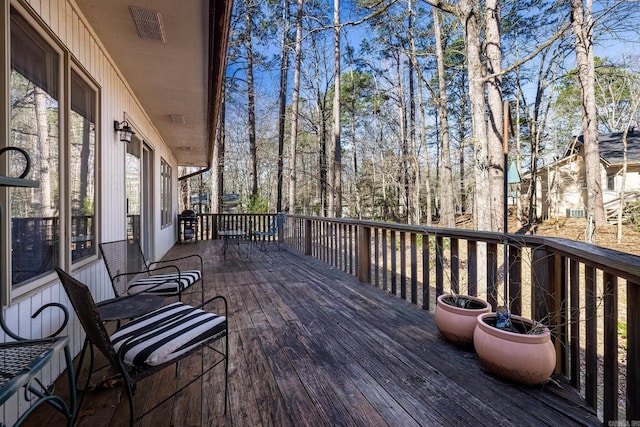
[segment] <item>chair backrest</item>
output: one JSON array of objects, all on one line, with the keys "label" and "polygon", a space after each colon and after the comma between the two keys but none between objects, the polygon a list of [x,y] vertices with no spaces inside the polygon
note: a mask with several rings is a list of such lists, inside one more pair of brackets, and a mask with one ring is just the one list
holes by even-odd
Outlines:
[{"label": "chair backrest", "polygon": [[131,240],[123,240],[108,242],[104,242],[100,244],[100,250],[113,286],[114,292],[116,297],[122,296],[127,292],[128,284],[135,277],[126,275],[126,273],[141,272],[148,272],[148,266],[145,260],[140,246],[137,240],[133,239]]},{"label": "chair backrest", "polygon": [[282,228],[283,227],[286,216],[283,214],[278,214],[273,217],[273,218],[269,225],[268,232],[270,234],[274,236],[278,235],[279,232]]},{"label": "chair backrest", "polygon": [[120,365],[109,335],[106,330],[100,316],[94,300],[88,287],[61,269],[56,267],[56,271],[83,328],[92,344],[101,351],[106,358],[116,369],[120,369]]}]

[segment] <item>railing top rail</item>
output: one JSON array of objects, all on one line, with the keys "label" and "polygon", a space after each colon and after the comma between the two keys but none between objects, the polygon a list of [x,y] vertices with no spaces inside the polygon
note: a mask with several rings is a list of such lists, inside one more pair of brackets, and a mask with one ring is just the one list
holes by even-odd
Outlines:
[{"label": "railing top rail", "polygon": [[594,266],[604,271],[612,273],[619,277],[624,278],[637,285],[640,284],[640,256],[635,255],[583,242],[560,238],[508,233],[510,234],[475,230],[457,229],[429,226],[420,226],[370,220],[365,220],[295,215],[289,215],[290,218],[306,219],[318,222],[323,222],[366,226],[374,228],[382,228],[387,230],[431,235],[488,243],[504,243],[506,238],[509,245],[534,248],[545,246],[560,254]]}]

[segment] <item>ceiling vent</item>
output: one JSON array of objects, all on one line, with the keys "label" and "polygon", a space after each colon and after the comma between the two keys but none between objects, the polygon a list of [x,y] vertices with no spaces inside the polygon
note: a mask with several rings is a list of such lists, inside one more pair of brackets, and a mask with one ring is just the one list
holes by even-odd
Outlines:
[{"label": "ceiling vent", "polygon": [[147,40],[152,40],[166,43],[165,31],[160,13],[152,10],[144,9],[132,6],[129,7],[129,8],[137,28],[140,38]]},{"label": "ceiling vent", "polygon": [[175,114],[170,114],[170,119],[172,123],[177,124],[186,124],[186,121],[184,116],[183,115]]}]

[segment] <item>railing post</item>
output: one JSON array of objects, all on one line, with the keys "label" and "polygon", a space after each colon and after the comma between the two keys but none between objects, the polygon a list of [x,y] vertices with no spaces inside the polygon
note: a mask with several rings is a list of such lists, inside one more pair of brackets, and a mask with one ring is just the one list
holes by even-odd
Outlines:
[{"label": "railing post", "polygon": [[603,277],[604,293],[604,372],[603,409],[604,425],[611,425],[613,421],[618,420],[618,354],[618,282],[617,277],[609,273],[604,273]]},{"label": "railing post", "polygon": [[305,242],[304,251],[305,255],[309,255],[308,256],[312,255],[312,223],[310,219],[304,219],[304,244]]},{"label": "railing post", "polygon": [[[636,420],[640,419],[640,311],[634,306],[627,304],[627,318],[628,326],[627,335],[628,339],[627,356],[627,381],[626,404],[626,417],[630,420]],[[628,281],[627,286],[627,302],[634,301],[640,301],[640,284]]]},{"label": "railing post", "polygon": [[358,277],[359,281],[368,283],[370,282],[371,262],[371,228],[364,225],[358,225]]}]

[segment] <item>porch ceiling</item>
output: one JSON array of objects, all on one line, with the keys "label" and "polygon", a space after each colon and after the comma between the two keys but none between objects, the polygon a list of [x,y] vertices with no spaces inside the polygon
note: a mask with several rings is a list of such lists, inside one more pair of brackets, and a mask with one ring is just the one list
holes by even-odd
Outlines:
[{"label": "porch ceiling", "polygon": [[[171,0],[122,0],[97,1],[92,0],[75,0],[126,79],[155,126],[176,157],[179,165],[188,166],[208,166],[211,160],[223,81],[232,0],[197,0],[186,2]],[[158,12],[163,29],[165,41],[141,39],[129,6],[142,9],[144,18],[156,15],[147,11]]]}]

